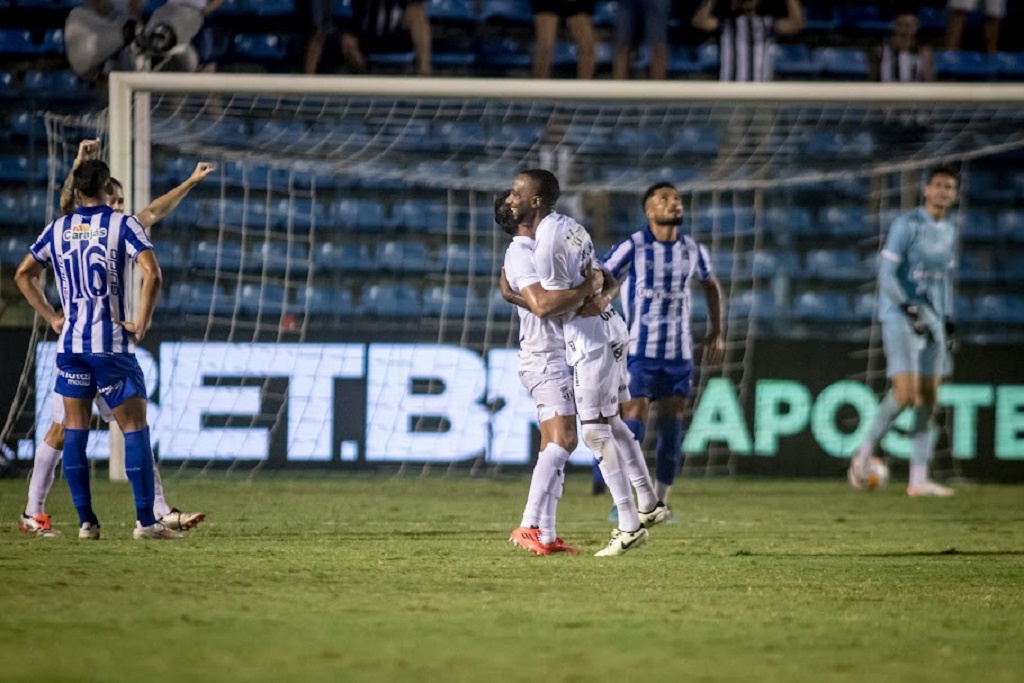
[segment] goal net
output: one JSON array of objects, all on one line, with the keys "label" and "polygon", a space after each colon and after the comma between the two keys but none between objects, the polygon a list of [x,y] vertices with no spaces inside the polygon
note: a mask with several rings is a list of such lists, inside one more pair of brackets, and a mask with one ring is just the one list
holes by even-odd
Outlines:
[{"label": "goal net", "polygon": [[[991,252],[1006,196],[975,189],[994,178],[1003,184],[1024,143],[1020,92],[999,87],[794,84],[636,83],[495,80],[310,78],[234,75],[114,74],[105,143],[113,172],[124,184],[129,207],[136,210],[188,177],[198,161],[213,161],[218,169],[151,232],[165,280],[153,332],[139,355],[149,372],[155,445],[161,459],[187,467],[361,466],[486,471],[530,463],[536,449],[535,410],[516,375],[517,325],[513,309],[501,299],[497,281],[507,239],[493,224],[493,201],[520,168],[544,167],[556,172],[564,192],[557,208],[587,224],[601,253],[645,224],[639,200],[650,183],[669,181],[682,191],[688,214],[683,229],[708,247],[724,296],[727,361],[700,373],[697,393],[731,392],[739,406],[751,407],[756,377],[773,377],[773,365],[758,358],[758,341],[784,339],[858,343],[850,377],[881,393],[885,376],[874,317],[874,260],[893,213],[918,205],[923,171],[941,162],[960,165],[966,190],[959,210],[990,233],[965,233],[962,257]],[[735,472],[744,447],[714,432],[729,416],[712,414],[695,419],[685,444],[684,474]],[[43,411],[52,378],[51,347],[39,345],[24,404]],[[67,170],[82,130],[51,125],[51,158]],[[695,339],[702,339],[708,314],[699,287],[693,293]],[[852,445],[863,432],[855,422],[844,437]],[[573,462],[590,462],[582,448]]]}]

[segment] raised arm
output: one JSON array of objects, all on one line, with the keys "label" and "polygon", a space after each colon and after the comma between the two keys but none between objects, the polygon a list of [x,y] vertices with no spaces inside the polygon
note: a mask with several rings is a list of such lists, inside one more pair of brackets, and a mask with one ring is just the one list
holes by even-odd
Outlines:
[{"label": "raised arm", "polygon": [[162,282],[162,273],[155,255],[152,249],[147,249],[139,253],[136,263],[140,268],[143,280],[141,290],[140,301],[134,321],[115,321],[132,334],[136,342],[142,341],[152,323],[152,318]]},{"label": "raised arm", "polygon": [[137,219],[147,230],[171,213],[193,188],[212,172],[215,168],[212,164],[205,162],[200,162],[189,179],[179,185],[170,191],[154,200],[140,212],[136,215]]},{"label": "raised arm", "polygon": [[82,162],[91,159],[97,158],[99,149],[99,141],[95,139],[85,139],[80,142],[79,148],[71,169],[63,184],[60,197],[60,205],[61,215],[66,215],[72,213],[76,207],[76,203],[74,199],[73,180],[73,176],[74,172]]},{"label": "raised arm", "polygon": [[714,5],[716,0],[705,0],[695,13],[691,21],[692,26],[700,30],[708,32],[713,32],[717,30],[719,26],[719,22],[718,18],[714,16],[713,11]]},{"label": "raised arm", "polygon": [[774,25],[776,33],[783,36],[793,35],[802,31],[805,23],[804,15],[804,11],[800,0],[786,0],[787,15],[777,20]]},{"label": "raised arm", "polygon": [[55,310],[46,298],[41,277],[45,269],[44,265],[30,254],[23,259],[16,272],[14,278],[19,289],[32,307],[51,327],[58,335],[62,330],[64,323],[64,315]]}]

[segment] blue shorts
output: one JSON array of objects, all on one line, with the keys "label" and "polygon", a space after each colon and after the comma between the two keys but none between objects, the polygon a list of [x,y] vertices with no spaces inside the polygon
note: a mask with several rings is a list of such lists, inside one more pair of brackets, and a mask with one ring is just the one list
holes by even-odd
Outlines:
[{"label": "blue shorts", "polygon": [[145,399],[147,395],[143,373],[134,354],[119,353],[101,354],[64,354],[57,354],[57,378],[55,386],[55,392],[65,397],[93,399],[98,392],[112,410],[130,398],[139,397]]},{"label": "blue shorts", "polygon": [[945,339],[930,340],[925,337],[914,333],[908,321],[904,318],[882,319],[882,337],[884,353],[886,358],[886,375],[890,378],[896,375],[910,373],[923,377],[944,377],[951,373],[951,365],[947,357]]},{"label": "blue shorts", "polygon": [[672,6],[671,0],[621,0],[618,4],[618,9],[615,16],[615,45],[625,47],[640,45],[639,27],[642,21],[644,42],[650,47],[667,45]]},{"label": "blue shorts", "polygon": [[686,398],[690,396],[692,388],[693,360],[678,360],[670,361],[630,356],[627,360],[627,369],[629,376],[629,390],[632,398],[647,398],[653,401],[669,396],[681,396]]}]

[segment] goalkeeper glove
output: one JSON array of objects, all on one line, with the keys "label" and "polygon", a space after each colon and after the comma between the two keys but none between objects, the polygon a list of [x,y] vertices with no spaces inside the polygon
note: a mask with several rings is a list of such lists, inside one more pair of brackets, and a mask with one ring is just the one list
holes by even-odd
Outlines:
[{"label": "goalkeeper glove", "polygon": [[944,319],[944,326],[946,346],[947,350],[951,353],[955,353],[959,349],[960,341],[956,331],[956,326],[949,316]]},{"label": "goalkeeper glove", "polygon": [[900,305],[900,308],[908,320],[914,333],[918,335],[931,337],[932,335],[930,327],[919,305],[905,303]]}]

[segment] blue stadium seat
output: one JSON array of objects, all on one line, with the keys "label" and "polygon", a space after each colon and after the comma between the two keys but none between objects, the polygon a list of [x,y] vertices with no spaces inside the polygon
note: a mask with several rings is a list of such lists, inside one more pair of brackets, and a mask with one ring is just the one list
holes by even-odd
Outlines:
[{"label": "blue stadium seat", "polygon": [[[243,262],[243,252],[241,246],[235,242],[226,241],[219,245],[216,241],[204,241],[198,242],[195,246],[195,252],[193,256],[193,263],[200,269],[213,270],[219,268],[222,272],[233,273],[237,272],[241,269]],[[252,267],[253,263],[247,263],[246,268]]]},{"label": "blue stadium seat", "polygon": [[985,241],[995,239],[997,235],[995,222],[991,213],[987,211],[978,209],[972,209],[962,212],[960,217],[961,231],[963,239],[970,241]]},{"label": "blue stadium seat", "polygon": [[28,224],[41,230],[52,208],[53,213],[50,217],[55,217],[59,213],[58,208],[59,195],[52,198],[46,190],[36,190],[23,194],[21,206],[22,217],[20,222]]},{"label": "blue stadium seat", "polygon": [[724,250],[716,250],[711,252],[711,259],[712,271],[719,280],[726,281],[745,279],[749,276],[743,263],[738,263],[737,255],[730,251]]},{"label": "blue stadium seat", "polygon": [[868,270],[853,251],[841,250],[823,250],[811,250],[806,257],[805,271],[808,276],[821,279],[832,280],[868,281],[874,278],[874,273]]},{"label": "blue stadium seat", "polygon": [[[695,51],[689,45],[669,45],[668,70],[670,74],[683,76],[700,73],[704,70],[704,65]],[[645,43],[638,49],[637,60],[633,68],[640,71],[645,71],[649,69],[650,61],[650,51]]]},{"label": "blue stadium seat", "polygon": [[472,273],[480,275],[489,275],[495,272],[496,265],[489,248],[482,246],[472,246],[465,244],[453,243],[445,246],[442,250],[439,257],[439,269],[447,270],[454,274],[467,274]]},{"label": "blue stadium seat", "polygon": [[869,225],[867,212],[861,207],[830,206],[822,210],[819,220],[819,231],[838,237],[862,237],[870,234],[871,230]]},{"label": "blue stadium seat", "polygon": [[275,16],[282,17],[290,17],[296,15],[296,5],[295,0],[248,0],[245,4],[255,16],[271,17]]},{"label": "blue stadium seat", "polygon": [[842,25],[860,32],[874,32],[879,33],[891,30],[891,21],[882,18],[877,4],[861,5],[853,5],[847,4],[842,7],[840,17]]},{"label": "blue stadium seat", "polygon": [[352,0],[333,0],[333,17],[341,19],[350,19],[353,15]]},{"label": "blue stadium seat", "polygon": [[279,121],[275,119],[258,123],[254,127],[253,134],[248,143],[257,146],[272,145],[277,147],[294,145],[309,133],[303,121],[289,120]]},{"label": "blue stadium seat", "polygon": [[8,130],[12,137],[28,138],[43,142],[46,138],[46,129],[44,117],[33,112],[22,111],[12,113],[8,120]]},{"label": "blue stadium seat", "polygon": [[24,87],[37,95],[52,99],[73,98],[78,98],[89,95],[89,86],[78,78],[75,74],[69,71],[30,71],[25,73],[24,82]]},{"label": "blue stadium seat", "polygon": [[415,288],[407,285],[387,284],[383,285],[373,285],[363,290],[362,309],[366,314],[381,317],[417,317],[422,315],[422,308],[420,294]]},{"label": "blue stadium seat", "polygon": [[492,289],[488,297],[488,307],[493,313],[493,317],[497,320],[506,320],[517,314],[514,306],[505,301],[500,289],[496,289]]},{"label": "blue stadium seat", "polygon": [[857,320],[863,322],[867,322],[873,320],[876,314],[877,300],[877,295],[872,292],[866,292],[855,296],[852,312],[852,317]]},{"label": "blue stadium seat", "polygon": [[771,292],[762,290],[755,292],[749,290],[729,298],[725,312],[730,320],[742,320],[752,317],[763,320],[775,318],[775,306]]},{"label": "blue stadium seat", "polygon": [[593,15],[592,20],[595,27],[614,26],[617,15],[619,0],[600,0],[596,3]]},{"label": "blue stadium seat", "polygon": [[258,267],[262,264],[268,272],[282,274],[287,272],[292,276],[299,276],[304,277],[304,273],[310,268],[310,262],[306,245],[301,243],[277,241],[268,241],[254,244],[252,251],[251,266]]},{"label": "blue stadium seat", "polygon": [[832,3],[821,4],[815,3],[810,3],[804,8],[805,20],[804,32],[825,32],[827,33],[835,31],[839,28],[841,22],[839,17],[836,13]]},{"label": "blue stadium seat", "polygon": [[0,96],[5,97],[11,96],[15,94],[15,89],[13,85],[13,78],[11,72],[2,71],[0,74]]},{"label": "blue stadium seat", "polygon": [[166,272],[174,272],[189,268],[188,258],[186,258],[185,251],[181,244],[174,242],[154,242],[154,253],[158,260],[162,270]]},{"label": "blue stadium seat", "polygon": [[793,276],[799,269],[799,257],[795,252],[787,250],[779,250],[777,251],[758,251],[753,253],[751,259],[751,273],[754,278],[772,278],[776,276]]},{"label": "blue stadium seat", "polygon": [[485,22],[523,24],[533,24],[534,15],[529,0],[483,0],[481,12],[481,20]]},{"label": "blue stadium seat", "polygon": [[967,177],[963,179],[967,197],[974,203],[983,204],[1012,201],[1016,193],[1015,189],[1011,184],[1013,178],[1004,171],[997,169],[996,168],[973,168]]},{"label": "blue stadium seat", "polygon": [[780,45],[776,44],[772,51],[772,62],[774,73],[778,76],[787,76],[806,77],[819,75],[822,71],[824,66],[819,53],[812,54],[806,45],[800,44],[788,44]]},{"label": "blue stadium seat", "polygon": [[[250,136],[246,122],[242,120],[228,119],[213,121],[206,121],[202,120],[194,122],[192,127],[199,140],[206,144],[217,146],[248,146]],[[187,170],[191,172],[192,168]]]},{"label": "blue stadium seat", "polygon": [[1000,266],[1000,270],[1004,278],[1011,281],[1024,281],[1024,254],[1019,254],[1005,256],[1002,260]]},{"label": "blue stadium seat", "polygon": [[430,160],[420,162],[408,169],[405,176],[408,183],[430,186],[439,186],[446,187],[462,177],[463,167],[460,162],[448,160]]},{"label": "blue stadium seat", "polygon": [[448,212],[446,202],[436,199],[426,199],[422,200],[411,199],[398,202],[392,207],[390,223],[396,226],[403,226],[410,231],[417,232],[446,233],[448,224]]},{"label": "blue stadium seat", "polygon": [[512,149],[531,148],[541,140],[544,134],[544,127],[536,124],[504,124],[493,130],[491,138],[495,146],[504,149]]},{"label": "blue stadium seat", "polygon": [[697,58],[698,62],[701,66],[702,71],[709,72],[717,72],[720,64],[719,47],[717,41],[712,41],[701,44],[697,48]]},{"label": "blue stadium seat", "polygon": [[310,199],[294,197],[290,199],[282,199],[274,205],[274,215],[282,217],[278,224],[280,228],[287,229],[290,225],[291,230],[305,232],[312,228],[321,229],[332,229],[331,221],[327,207],[321,202]]},{"label": "blue stadium seat", "polygon": [[585,122],[579,123],[572,123],[567,127],[561,142],[572,146],[576,151],[597,154],[611,154],[616,150],[612,140],[615,129],[610,125],[600,126]]},{"label": "blue stadium seat", "polygon": [[1001,238],[1011,241],[1018,242],[1024,242],[1024,211],[1015,210],[1000,212],[997,219],[998,233]]},{"label": "blue stadium seat", "polygon": [[13,267],[18,265],[29,252],[29,248],[34,240],[34,238],[28,236],[16,237],[8,237],[0,240],[0,261],[3,265]]},{"label": "blue stadium seat", "polygon": [[667,133],[663,129],[646,126],[641,127],[629,126],[621,126],[611,131],[612,143],[621,150],[631,154],[642,154],[653,151],[660,154],[669,144]]},{"label": "blue stadium seat", "polygon": [[1024,323],[1024,297],[1016,296],[985,295],[977,298],[974,305],[981,321],[1002,324],[1019,325]]},{"label": "blue stadium seat", "polygon": [[821,72],[834,77],[852,80],[866,80],[870,74],[870,65],[867,54],[859,48],[818,48],[814,54],[814,60],[821,65]]},{"label": "blue stadium seat", "polygon": [[295,309],[317,315],[329,315],[337,312],[334,306],[335,293],[348,290],[339,290],[329,287],[306,286],[297,289]]},{"label": "blue stadium seat", "polygon": [[846,295],[840,292],[816,292],[805,292],[797,296],[794,302],[793,314],[796,319],[810,321],[840,321],[852,319],[853,313]]},{"label": "blue stadium seat", "polygon": [[466,317],[477,318],[486,316],[486,310],[478,301],[474,293],[465,287],[457,286],[447,287],[435,286],[427,288],[424,294],[423,311],[424,315],[439,317],[443,315],[449,318],[461,318]]},{"label": "blue stadium seat", "polygon": [[721,236],[744,235],[754,235],[755,228],[753,212],[748,208],[743,207],[721,206],[715,207],[709,206],[707,207],[698,207],[697,216],[697,224],[700,232],[704,234],[716,233]]},{"label": "blue stadium seat", "polygon": [[369,232],[380,232],[387,225],[384,215],[384,209],[382,204],[374,200],[350,199],[343,199],[334,202],[331,207],[331,219],[335,225],[358,231]]},{"label": "blue stadium seat", "polygon": [[937,78],[949,80],[968,80],[989,79],[995,76],[997,72],[997,62],[986,54],[978,52],[941,50],[935,52],[935,73]]},{"label": "blue stadium seat", "polygon": [[1024,52],[997,52],[994,57],[996,71],[1003,80],[1010,80],[1015,81],[1024,80]]},{"label": "blue stadium seat", "polygon": [[156,309],[156,314],[180,314],[185,310],[190,290],[190,284],[183,282],[177,282],[167,287],[166,293],[161,298]]},{"label": "blue stadium seat", "polygon": [[832,159],[842,157],[870,157],[874,152],[875,146],[873,134],[865,129],[854,133],[845,133],[830,131],[820,131],[812,133],[805,146],[806,152],[812,156],[825,157]]},{"label": "blue stadium seat", "polygon": [[811,215],[808,209],[801,207],[775,207],[765,210],[764,221],[765,229],[771,233],[783,235],[791,234],[796,235],[810,234],[812,227]]},{"label": "blue stadium seat", "polygon": [[418,241],[389,241],[379,245],[377,251],[377,264],[379,268],[398,273],[419,273],[428,271],[433,269],[433,263],[425,244]]},{"label": "blue stadium seat", "polygon": [[47,36],[43,35],[34,38],[32,32],[26,29],[0,29],[0,55],[20,56],[41,55],[49,51],[51,46],[47,42]]},{"label": "blue stadium seat", "polygon": [[718,154],[719,145],[718,141],[719,137],[717,130],[709,126],[684,126],[673,131],[672,138],[668,152],[672,154],[691,154],[713,156]]},{"label": "blue stadium seat", "polygon": [[458,121],[454,122],[443,122],[436,124],[433,133],[442,143],[446,147],[454,151],[472,151],[481,150],[488,144],[488,137],[483,125],[477,122],[469,122]]},{"label": "blue stadium seat", "polygon": [[324,242],[317,245],[313,253],[314,268],[321,271],[333,271],[342,273],[353,272],[368,272],[376,269],[376,261],[367,245],[355,243],[336,244],[331,242]]},{"label": "blue stadium seat", "polygon": [[289,308],[288,291],[285,287],[267,283],[261,284],[246,284],[239,287],[238,292],[238,307],[241,312],[255,315],[259,314],[272,317],[279,316]]},{"label": "blue stadium seat", "polygon": [[235,56],[256,62],[267,61],[282,61],[288,56],[289,48],[288,40],[285,36],[274,34],[266,35],[235,35],[233,44]]},{"label": "blue stadium seat", "polygon": [[0,194],[0,225],[6,226],[19,223],[23,220],[24,214],[22,207],[22,201],[20,195],[13,192],[4,192]]},{"label": "blue stadium seat", "polygon": [[408,65],[413,65],[415,58],[415,54],[412,50],[405,52],[369,52],[366,56],[367,63],[371,65],[391,65],[395,66]]},{"label": "blue stadium seat", "polygon": [[[480,60],[484,65],[500,69],[529,69],[532,63],[531,47],[514,38],[505,38],[488,40],[481,43],[481,49]],[[487,5],[485,2],[485,21],[487,20],[486,13]]]},{"label": "blue stadium seat", "polygon": [[947,13],[945,7],[934,7],[924,6],[919,9],[918,13],[919,31],[929,31],[944,30],[947,24]]},{"label": "blue stadium seat", "polygon": [[479,21],[475,8],[475,4],[469,0],[430,0],[427,4],[427,11],[431,22],[454,23],[458,24],[475,23]]},{"label": "blue stadium seat", "polygon": [[972,250],[968,250],[963,252],[958,261],[958,278],[961,282],[970,283],[986,283],[995,281],[996,273],[990,257],[986,254],[982,254]]},{"label": "blue stadium seat", "polygon": [[186,314],[201,315],[208,315],[212,312],[216,316],[224,317],[233,315],[235,306],[235,297],[227,295],[221,287],[209,282],[194,283],[175,285],[182,288],[179,295],[184,302],[184,310]]},{"label": "blue stadium seat", "polygon": [[0,181],[15,183],[45,182],[48,176],[46,159],[38,156],[33,163],[27,155],[0,156]]}]

